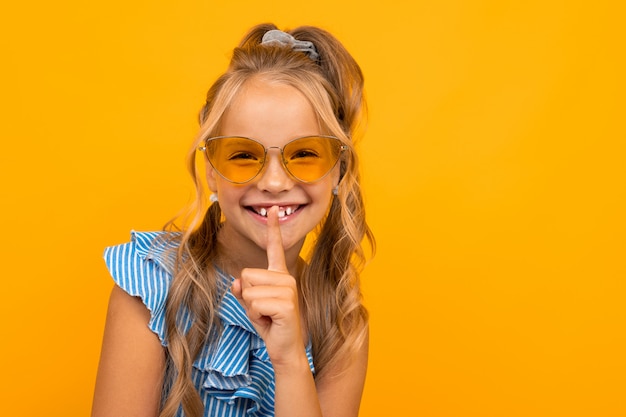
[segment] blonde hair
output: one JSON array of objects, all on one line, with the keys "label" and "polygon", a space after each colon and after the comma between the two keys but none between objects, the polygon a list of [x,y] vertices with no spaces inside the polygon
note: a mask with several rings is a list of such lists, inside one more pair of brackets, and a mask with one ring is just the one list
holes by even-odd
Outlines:
[{"label": "blonde hair", "polygon": [[[304,54],[281,46],[260,45],[263,34],[277,27],[269,23],[253,27],[234,51],[228,70],[208,90],[206,102],[200,113],[200,131],[187,157],[188,168],[195,183],[197,193],[195,201],[189,206],[184,228],[180,234],[176,266],[166,305],[166,329],[168,356],[167,394],[160,417],[172,417],[181,405],[186,417],[203,416],[203,404],[191,380],[192,364],[206,342],[214,344],[219,336],[220,326],[216,311],[224,289],[220,289],[214,264],[217,256],[217,237],[223,217],[218,203],[207,206],[204,171],[197,163],[197,148],[206,138],[218,134],[223,114],[247,80],[257,77],[293,86],[306,96],[316,112],[322,128],[352,147],[355,132],[364,114],[363,76],[359,66],[339,41],[323,29],[306,26],[288,32],[298,40],[313,42],[320,57],[314,61]],[[311,339],[317,377],[342,370],[337,367],[363,345],[367,332],[368,314],[361,302],[359,273],[366,259],[362,244],[367,239],[373,253],[375,245],[373,236],[366,222],[360,186],[357,153],[349,152],[342,162],[338,195],[334,197],[327,215],[316,231],[310,256],[299,280],[305,318]],[[185,332],[183,311],[194,319],[190,328]],[[179,230],[172,220],[165,228],[170,231]]]}]

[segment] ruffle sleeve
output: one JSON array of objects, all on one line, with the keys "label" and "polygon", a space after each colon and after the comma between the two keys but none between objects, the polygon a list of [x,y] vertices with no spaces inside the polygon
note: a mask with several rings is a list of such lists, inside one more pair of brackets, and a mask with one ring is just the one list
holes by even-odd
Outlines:
[{"label": "ruffle sleeve", "polygon": [[116,284],[130,295],[140,297],[150,312],[149,328],[159,337],[161,342],[165,347],[165,305],[172,275],[176,244],[167,238],[167,232],[133,232],[131,234],[131,242],[106,248],[104,252],[104,259],[107,267]]}]

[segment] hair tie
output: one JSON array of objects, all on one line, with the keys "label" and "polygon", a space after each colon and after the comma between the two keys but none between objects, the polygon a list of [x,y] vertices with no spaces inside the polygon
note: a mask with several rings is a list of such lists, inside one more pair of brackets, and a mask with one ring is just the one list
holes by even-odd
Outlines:
[{"label": "hair tie", "polygon": [[291,35],[283,31],[274,29],[267,32],[264,35],[261,42],[262,45],[269,45],[288,46],[292,48],[292,50],[302,52],[308,55],[309,59],[316,61],[319,57],[319,56],[313,43],[309,41],[301,41],[297,40]]}]

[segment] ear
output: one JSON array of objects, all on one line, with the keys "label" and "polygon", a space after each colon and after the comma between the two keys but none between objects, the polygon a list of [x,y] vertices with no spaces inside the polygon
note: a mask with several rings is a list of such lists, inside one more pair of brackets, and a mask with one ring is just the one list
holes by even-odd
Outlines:
[{"label": "ear", "polygon": [[207,183],[209,188],[213,193],[217,192],[217,185],[216,176],[218,175],[213,168],[208,162],[206,165],[206,173]]},{"label": "ear", "polygon": [[332,177],[332,180],[333,188],[337,188],[339,183],[341,179],[341,170],[343,161],[338,161],[340,162],[336,165],[331,173]]}]

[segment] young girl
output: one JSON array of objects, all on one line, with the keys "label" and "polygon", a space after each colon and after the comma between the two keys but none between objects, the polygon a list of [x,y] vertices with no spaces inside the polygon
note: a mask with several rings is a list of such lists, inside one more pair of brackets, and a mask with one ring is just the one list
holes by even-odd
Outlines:
[{"label": "young girl", "polygon": [[[360,189],[357,158],[351,140],[363,112],[363,76],[357,63],[332,35],[316,27],[302,27],[285,34],[269,24],[254,27],[235,50],[228,70],[211,87],[200,115],[201,130],[187,158],[198,193],[183,231],[177,231],[171,222],[164,232],[132,233],[132,242],[106,249],[105,260],[116,284],[111,295],[91,416],[281,416],[357,416],[366,373],[368,342],[368,315],[361,302],[358,274],[364,260],[363,241],[375,242],[366,222]],[[306,260],[300,256],[306,236],[316,231]],[[206,188],[211,191],[209,208],[205,202]]]}]

